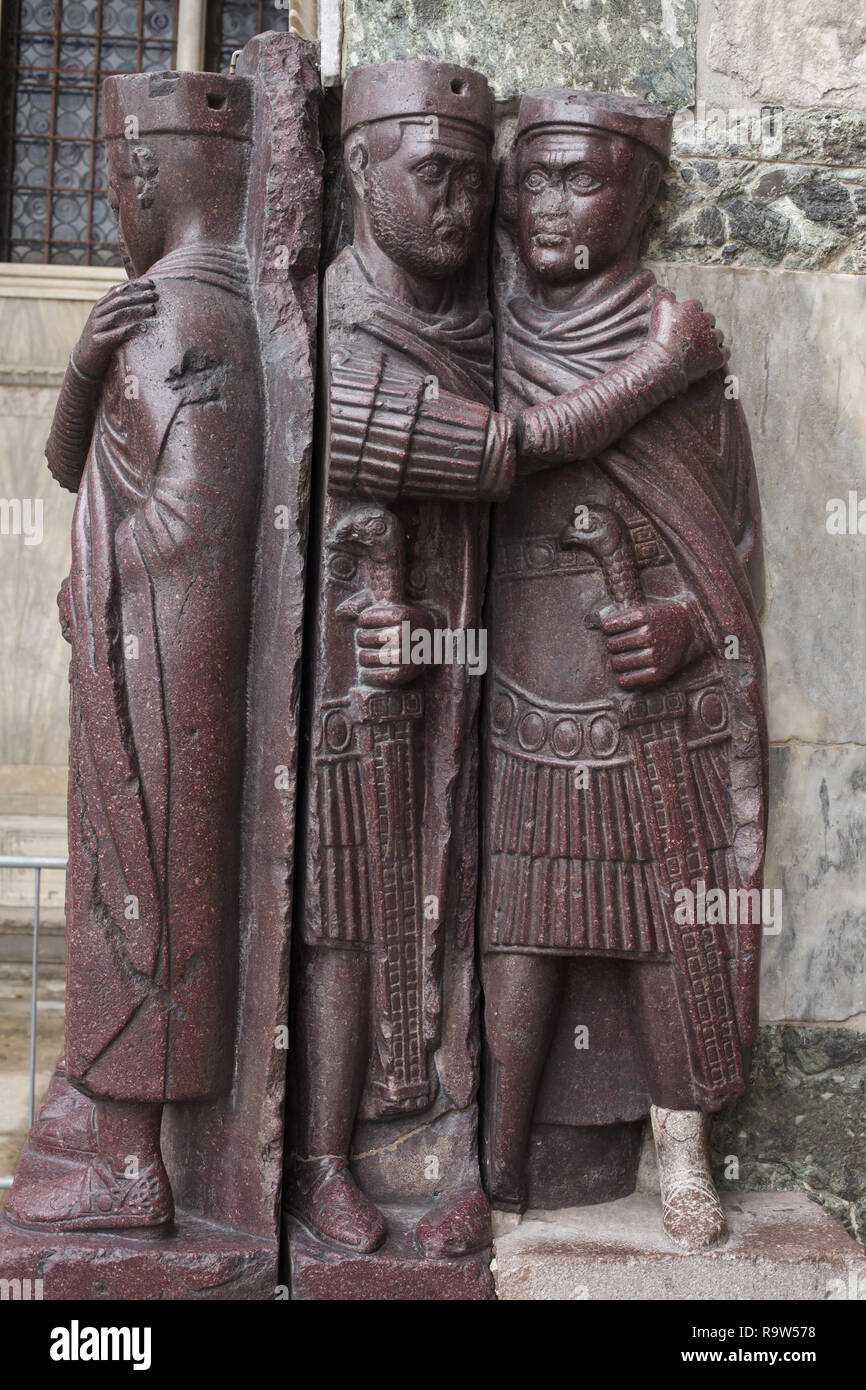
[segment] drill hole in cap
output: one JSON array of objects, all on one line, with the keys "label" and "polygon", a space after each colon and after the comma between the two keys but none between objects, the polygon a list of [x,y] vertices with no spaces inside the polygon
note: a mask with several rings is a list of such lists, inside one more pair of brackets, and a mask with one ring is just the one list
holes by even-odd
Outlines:
[{"label": "drill hole in cap", "polygon": [[454,94],[461,95],[465,92],[465,84],[463,80],[458,78],[453,78],[450,84],[451,89]]}]

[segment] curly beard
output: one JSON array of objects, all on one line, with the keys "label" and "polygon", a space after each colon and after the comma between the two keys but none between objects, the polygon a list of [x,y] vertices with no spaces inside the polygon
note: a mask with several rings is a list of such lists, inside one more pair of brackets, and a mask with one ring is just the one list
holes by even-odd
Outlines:
[{"label": "curly beard", "polygon": [[409,272],[425,278],[444,279],[454,274],[466,264],[472,247],[472,228],[461,218],[446,210],[438,214],[428,227],[423,228],[401,217],[377,170],[371,169],[368,176],[366,203],[375,240],[382,250],[399,266]]}]

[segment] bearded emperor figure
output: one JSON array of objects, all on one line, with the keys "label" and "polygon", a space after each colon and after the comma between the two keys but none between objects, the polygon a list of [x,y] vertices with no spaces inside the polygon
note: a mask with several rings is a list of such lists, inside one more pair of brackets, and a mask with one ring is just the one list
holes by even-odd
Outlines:
[{"label": "bearded emperor figure", "polygon": [[[378,1203],[427,1202],[412,1239],[426,1258],[475,1253],[489,1240],[489,1212],[477,1169],[474,929],[477,856],[477,713],[480,691],[464,664],[418,665],[407,659],[401,631],[472,631],[479,625],[489,502],[507,494],[514,472],[513,425],[493,409],[493,331],[485,296],[487,227],[492,197],[493,100],[483,76],[450,64],[406,61],[355,69],[347,81],[341,115],[355,236],[326,272],[325,297],[329,409],[322,561],[317,594],[313,734],[306,836],[306,882],[297,986],[298,1138],[290,1200],[293,1215],[318,1239],[370,1255],[387,1239],[387,1218],[363,1185],[351,1148],[358,1124],[366,1125],[360,1149],[395,1155],[379,1176]],[[423,1129],[435,1178],[398,1160],[406,1141]]]}]

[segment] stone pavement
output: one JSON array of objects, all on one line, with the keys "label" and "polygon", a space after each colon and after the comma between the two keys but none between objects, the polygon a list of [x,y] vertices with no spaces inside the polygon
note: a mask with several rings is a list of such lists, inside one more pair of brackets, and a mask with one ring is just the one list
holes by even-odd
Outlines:
[{"label": "stone pavement", "polygon": [[866,1258],[860,1248],[825,1210],[800,1192],[763,1192],[723,1197],[730,1227],[726,1243],[704,1253],[690,1255],[678,1250],[662,1231],[660,1198],[637,1193],[610,1204],[548,1212],[531,1211],[515,1225],[516,1217],[496,1217],[493,1272],[499,1300],[725,1300],[764,1299],[784,1301],[866,1299]]}]

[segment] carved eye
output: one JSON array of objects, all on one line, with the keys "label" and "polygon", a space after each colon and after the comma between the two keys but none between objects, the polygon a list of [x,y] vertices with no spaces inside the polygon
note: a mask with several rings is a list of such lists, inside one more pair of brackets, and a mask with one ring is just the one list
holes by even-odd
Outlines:
[{"label": "carved eye", "polygon": [[414,172],[416,177],[425,183],[432,184],[439,182],[444,177],[445,169],[442,161],[435,159],[429,159],[417,166]]},{"label": "carved eye", "polygon": [[462,176],[462,181],[465,186],[472,190],[477,190],[482,187],[483,180],[481,172],[476,166],[471,166],[464,169]]},{"label": "carved eye", "polygon": [[524,176],[523,183],[524,187],[531,193],[536,193],[541,191],[547,186],[548,182],[547,178],[541,170],[537,169],[532,169]]},{"label": "carved eye", "polygon": [[599,189],[602,185],[602,181],[586,170],[576,170],[569,173],[567,181],[570,189],[581,194],[591,193]]}]

